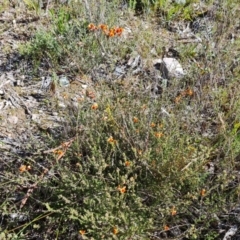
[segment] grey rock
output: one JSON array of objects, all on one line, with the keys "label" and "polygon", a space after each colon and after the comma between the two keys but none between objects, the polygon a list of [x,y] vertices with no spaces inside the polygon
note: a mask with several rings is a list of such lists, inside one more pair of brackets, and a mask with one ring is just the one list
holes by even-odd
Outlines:
[{"label": "grey rock", "polygon": [[158,59],[153,61],[153,63],[156,69],[158,69],[161,73],[163,78],[165,79],[169,79],[173,78],[182,79],[185,75],[185,73],[180,63],[174,58],[165,58],[161,59]]}]

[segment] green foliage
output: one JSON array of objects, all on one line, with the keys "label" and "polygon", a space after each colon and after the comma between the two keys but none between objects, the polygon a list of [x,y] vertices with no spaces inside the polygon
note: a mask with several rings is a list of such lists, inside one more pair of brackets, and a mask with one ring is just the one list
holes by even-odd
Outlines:
[{"label": "green foliage", "polygon": [[33,40],[25,45],[20,46],[20,53],[29,57],[33,56],[33,57],[35,61],[39,61],[44,58],[46,57],[52,59],[50,60],[56,61],[58,57],[62,56],[62,50],[59,45],[56,39],[52,34],[41,30],[42,31],[37,32]]},{"label": "green foliage", "polygon": [[33,10],[37,13],[35,14],[39,14],[41,10],[41,1],[39,0],[23,0],[23,1],[30,10]]},{"label": "green foliage", "polygon": [[[87,105],[81,105],[76,113],[77,124],[81,128],[75,133],[76,138],[61,159],[56,161],[57,153],[53,157],[45,156],[45,164],[48,168],[49,174],[42,175],[42,170],[37,167],[37,158],[30,163],[34,166],[34,174],[24,172],[20,175],[10,174],[12,182],[38,182],[37,187],[21,211],[25,213],[28,209],[41,208],[40,212],[31,211],[30,216],[31,221],[20,232],[26,235],[31,224],[39,224],[41,232],[45,232],[50,226],[52,234],[51,238],[57,235],[61,240],[65,235],[75,239],[79,231],[86,231],[83,237],[87,239],[124,239],[128,238],[147,239],[155,232],[162,232],[165,225],[175,226],[180,225],[183,215],[191,220],[192,224],[184,226],[186,235],[190,239],[197,239],[205,233],[201,230],[210,228],[210,222],[214,220],[214,214],[218,214],[226,203],[227,191],[230,180],[228,171],[219,172],[217,179],[211,181],[211,175],[205,169],[208,162],[214,155],[214,149],[197,134],[191,135],[185,130],[181,130],[180,110],[177,117],[165,118],[159,118],[159,109],[163,103],[158,100],[153,100],[145,94],[139,94],[137,99],[127,93],[123,87],[119,86],[109,88],[105,84],[97,89],[102,94],[98,104],[98,108],[91,108],[91,101]],[[197,214],[192,208],[199,208],[202,214]],[[207,187],[206,194],[200,192]],[[6,230],[11,230],[13,226],[9,225]],[[196,227],[201,223],[201,228]],[[131,113],[128,109],[132,109]],[[38,231],[36,227],[34,231]]]},{"label": "green foliage", "polygon": [[[80,14],[69,10],[72,8],[66,7],[61,7],[56,10],[53,9],[49,10],[51,22],[51,26],[47,32],[42,28],[39,29],[33,37],[31,41],[19,47],[20,53],[28,58],[33,59],[37,66],[42,61],[47,59],[50,64],[56,68],[61,64],[70,62],[74,63],[73,69],[74,67],[76,70],[76,65],[81,66],[81,71],[88,71],[105,58],[111,56],[114,52],[120,54],[120,52],[115,47],[115,45],[118,41],[118,39],[110,39],[99,31],[97,32],[92,32],[88,30],[88,25],[91,23],[82,18],[78,19]],[[117,25],[111,23],[116,17],[109,19],[109,28]],[[72,56],[72,52],[76,53],[73,60]],[[104,20],[101,24],[108,24]],[[100,9],[103,6],[99,4]],[[113,10],[115,7],[113,4]]]},{"label": "green foliage", "polygon": [[57,10],[51,9],[49,10],[52,20],[54,28],[53,27],[54,34],[59,35],[57,34],[63,35],[68,33],[69,31],[71,18],[71,14],[68,9],[64,8],[60,8],[60,9],[56,11]]},{"label": "green foliage", "polygon": [[0,13],[1,13],[7,9],[8,5],[9,4],[7,0],[3,0],[1,3],[0,9]]},{"label": "green foliage", "polygon": [[194,1],[187,1],[183,4],[179,3],[180,4],[171,1],[165,0],[129,0],[129,7],[132,9],[136,10],[137,12],[141,12],[150,13],[150,11],[162,13],[165,17],[166,22],[167,21],[179,19],[177,20],[192,20],[193,16],[196,16],[197,14],[194,10],[194,3],[198,2],[198,0]]}]

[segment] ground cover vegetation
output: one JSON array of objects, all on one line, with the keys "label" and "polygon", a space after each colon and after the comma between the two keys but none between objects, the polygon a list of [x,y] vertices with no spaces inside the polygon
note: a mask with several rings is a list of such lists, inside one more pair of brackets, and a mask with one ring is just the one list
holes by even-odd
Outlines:
[{"label": "ground cover vegetation", "polygon": [[[240,23],[238,18],[240,10],[237,0],[207,1],[187,1],[182,4],[167,0],[111,1],[48,1],[41,3],[34,0],[24,0],[21,4],[17,1],[4,1],[0,9],[1,13],[8,10],[13,3],[17,14],[30,14],[38,18],[39,22],[31,31],[31,37],[25,41],[21,42],[15,50],[31,66],[29,74],[40,79],[39,70],[44,68],[53,77],[60,72],[84,79],[90,77],[91,90],[87,89],[84,98],[78,100],[78,107],[59,108],[56,96],[59,85],[57,81],[52,83],[50,88],[51,96],[43,101],[44,106],[53,106],[66,120],[61,126],[51,131],[39,131],[39,136],[45,144],[38,148],[37,141],[31,143],[27,154],[20,156],[12,153],[12,158],[18,160],[1,162],[0,199],[0,239],[210,239],[221,239],[230,228],[239,224],[239,214],[236,209],[240,207],[239,170],[240,140],[239,49],[240,45],[239,36]],[[158,83],[150,73],[152,59],[161,58],[168,44],[174,46],[178,58],[187,73],[182,79],[171,78],[165,85],[162,81],[159,92],[154,92],[152,86]],[[115,79],[111,74],[118,65],[124,65],[136,51],[141,57],[143,64],[140,74],[126,73],[123,77]],[[185,31],[179,27],[182,23],[191,28],[195,35],[201,39],[201,43],[179,39],[179,32],[174,30],[177,25],[180,33]],[[99,78],[98,68],[101,64],[107,66],[107,74]],[[207,22],[199,22],[207,16]],[[197,8],[204,3],[204,8]],[[240,229],[234,234],[239,235]]]}]

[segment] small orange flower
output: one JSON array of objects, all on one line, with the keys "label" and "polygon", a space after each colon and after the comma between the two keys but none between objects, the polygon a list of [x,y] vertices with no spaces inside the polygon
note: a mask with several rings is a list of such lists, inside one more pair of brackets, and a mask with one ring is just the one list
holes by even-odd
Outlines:
[{"label": "small orange flower", "polygon": [[180,94],[179,96],[175,98],[175,103],[178,104],[179,104],[180,100],[181,102],[182,96]]},{"label": "small orange flower", "polygon": [[22,173],[26,171],[27,171],[27,166],[25,165],[21,165],[19,169],[20,172]]},{"label": "small orange flower", "polygon": [[110,29],[107,34],[108,37],[114,37],[115,35],[115,30],[114,29]]},{"label": "small orange flower", "polygon": [[98,108],[98,104],[96,103],[94,103],[91,107],[92,110],[97,110]]},{"label": "small orange flower", "polygon": [[155,137],[160,138],[163,136],[163,133],[159,132],[155,132],[154,136],[155,134]]},{"label": "small orange flower", "polygon": [[156,124],[152,122],[150,125],[150,127],[154,128],[156,125]]},{"label": "small orange flower", "polygon": [[66,151],[67,150],[56,149],[58,150],[54,150],[53,153],[57,156],[55,156],[57,160],[60,160],[64,155]]},{"label": "small orange flower", "polygon": [[133,121],[134,123],[138,123],[139,121],[140,120],[136,117],[133,117]]},{"label": "small orange flower", "polygon": [[85,230],[81,230],[78,232],[82,235],[85,235],[86,231]]},{"label": "small orange flower", "polygon": [[169,226],[165,225],[164,226],[164,231],[168,231],[170,229]]},{"label": "small orange flower", "polygon": [[63,154],[63,150],[57,149],[59,150],[54,150],[53,153],[60,156],[61,155]]},{"label": "small orange flower", "polygon": [[200,193],[200,194],[203,198],[206,194],[206,189],[202,189]]},{"label": "small orange flower", "polygon": [[108,143],[115,144],[117,142],[111,135],[107,140]]},{"label": "small orange flower", "polygon": [[122,36],[121,35],[124,29],[120,27],[113,29],[115,30],[115,34],[118,36]]},{"label": "small orange flower", "polygon": [[131,163],[130,161],[125,161],[125,166],[128,167],[132,164]]},{"label": "small orange flower", "polygon": [[92,31],[99,29],[92,23],[91,22],[88,26],[88,28],[91,32]]},{"label": "small orange flower", "polygon": [[191,96],[195,95],[194,94],[193,90],[189,88],[185,91],[186,93],[186,95]]},{"label": "small orange flower", "polygon": [[113,234],[116,235],[118,234],[118,229],[119,228],[115,227],[113,229]]},{"label": "small orange flower", "polygon": [[100,27],[98,28],[105,32],[108,28],[108,26],[104,24],[101,24],[97,27]]},{"label": "small orange flower", "polygon": [[118,188],[116,189],[118,189],[121,194],[122,192],[122,194],[126,192],[126,186],[122,187],[118,186]]},{"label": "small orange flower", "polygon": [[174,216],[178,213],[177,212],[175,206],[173,206],[171,210],[171,215]]}]

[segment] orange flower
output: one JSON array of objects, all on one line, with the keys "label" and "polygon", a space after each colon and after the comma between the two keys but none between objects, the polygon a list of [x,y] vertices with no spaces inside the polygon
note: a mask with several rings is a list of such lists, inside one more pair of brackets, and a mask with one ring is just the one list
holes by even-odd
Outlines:
[{"label": "orange flower", "polygon": [[194,94],[193,90],[192,90],[189,88],[187,88],[187,89],[181,92],[180,94],[181,95],[177,97],[179,98],[187,96],[193,96]]},{"label": "orange flower", "polygon": [[171,215],[174,216],[178,213],[177,212],[175,206],[173,206],[171,210]]},{"label": "orange flower", "polygon": [[206,189],[202,189],[200,193],[200,194],[203,198],[206,194]]},{"label": "orange flower", "polygon": [[53,153],[60,156],[61,155],[63,154],[63,150],[57,149],[59,150],[54,150]]},{"label": "orange flower", "polygon": [[97,110],[98,108],[98,104],[96,103],[94,103],[91,107],[92,110]]},{"label": "orange flower", "polygon": [[195,95],[194,94],[193,89],[192,91],[189,87],[185,92],[186,92],[186,95],[191,96]]},{"label": "orange flower", "polygon": [[19,169],[20,172],[22,173],[26,171],[27,171],[27,166],[25,165],[21,165]]},{"label": "orange flower", "polygon": [[150,125],[150,127],[154,128],[156,125],[156,124],[152,122]]},{"label": "orange flower", "polygon": [[164,231],[168,231],[170,229],[169,226],[165,225],[164,226]]},{"label": "orange flower", "polygon": [[159,132],[155,132],[154,136],[155,134],[155,137],[160,138],[163,136],[163,133]]},{"label": "orange flower", "polygon": [[20,172],[22,173],[26,171],[30,171],[32,169],[30,165],[26,166],[28,165],[21,165],[19,169]]},{"label": "orange flower", "polygon": [[114,227],[113,229],[113,233],[114,235],[118,234],[118,230],[117,227]]},{"label": "orange flower", "polygon": [[125,161],[125,166],[128,167],[132,164],[131,163],[130,161]]},{"label": "orange flower", "polygon": [[98,28],[105,32],[108,28],[108,26],[104,24],[101,24],[97,27],[100,27]]},{"label": "orange flower", "polygon": [[57,161],[61,159],[64,155],[66,151],[67,150],[56,149],[58,150],[54,150],[53,152],[56,156]]},{"label": "orange flower", "polygon": [[122,187],[118,186],[118,188],[116,189],[118,189],[121,194],[122,192],[122,194],[126,192],[126,186]]},{"label": "orange flower", "polygon": [[177,104],[181,101],[182,97],[180,94],[179,96],[175,98],[175,103]]},{"label": "orange flower", "polygon": [[88,26],[88,28],[91,32],[92,31],[99,29],[92,23],[91,22]]},{"label": "orange flower", "polygon": [[108,37],[114,37],[115,35],[115,30],[113,28],[109,30],[107,34]]},{"label": "orange flower", "polygon": [[111,135],[107,140],[108,143],[115,144],[117,142]]},{"label": "orange flower", "polygon": [[135,123],[139,122],[139,119],[137,117],[133,117],[133,122]]},{"label": "orange flower", "polygon": [[83,235],[87,232],[85,230],[81,230],[78,232],[82,235]]},{"label": "orange flower", "polygon": [[115,34],[118,36],[122,36],[121,35],[123,31],[123,28],[119,27],[114,29],[115,30]]}]

